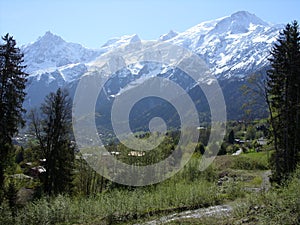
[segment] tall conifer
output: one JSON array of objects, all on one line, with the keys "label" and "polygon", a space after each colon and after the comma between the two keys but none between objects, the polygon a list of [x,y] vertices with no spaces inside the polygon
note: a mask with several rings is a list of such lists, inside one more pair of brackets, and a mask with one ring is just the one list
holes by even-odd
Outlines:
[{"label": "tall conifer", "polygon": [[24,121],[22,115],[25,111],[22,106],[25,96],[25,87],[27,74],[24,71],[25,66],[22,65],[23,61],[23,55],[20,50],[20,49],[16,47],[16,42],[10,34],[6,34],[2,39],[4,43],[0,45],[0,190],[3,190],[4,177],[4,173],[10,153],[13,149],[12,144],[12,138],[17,132],[20,125],[24,125]]},{"label": "tall conifer", "polygon": [[299,160],[300,144],[300,60],[300,37],[298,24],[295,20],[292,24],[287,24],[285,28],[281,33],[271,52],[272,57],[270,58],[271,68],[267,74],[267,88],[268,100],[271,116],[271,122],[274,139],[275,148],[275,152],[272,159],[273,171],[273,179],[280,183],[292,172],[294,171]]}]

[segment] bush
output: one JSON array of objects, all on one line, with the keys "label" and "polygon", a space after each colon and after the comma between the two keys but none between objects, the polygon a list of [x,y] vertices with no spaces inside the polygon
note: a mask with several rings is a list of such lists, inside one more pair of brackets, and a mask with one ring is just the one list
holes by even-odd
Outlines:
[{"label": "bush", "polygon": [[228,145],[226,149],[226,152],[231,155],[232,154],[236,152],[238,149],[239,151],[239,145],[233,144],[235,145]]},{"label": "bush", "polygon": [[9,205],[7,201],[3,201],[1,205],[0,206],[0,224],[2,224],[9,225],[14,224],[14,220],[12,215],[12,211],[10,209]]}]

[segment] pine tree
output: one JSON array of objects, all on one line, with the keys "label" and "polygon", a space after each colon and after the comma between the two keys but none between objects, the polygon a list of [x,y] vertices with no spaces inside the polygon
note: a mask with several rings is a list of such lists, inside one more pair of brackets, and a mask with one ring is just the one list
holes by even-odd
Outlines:
[{"label": "pine tree", "polygon": [[20,125],[24,125],[24,121],[22,118],[22,116],[25,111],[22,106],[25,96],[25,92],[24,92],[26,81],[27,74],[24,71],[25,66],[22,65],[24,56],[21,52],[19,48],[16,47],[16,42],[13,37],[6,34],[2,39],[5,43],[0,45],[0,190],[3,190],[4,180],[4,172],[7,165],[7,157],[9,157],[10,153],[13,149],[12,144],[12,138],[17,132]]},{"label": "pine tree", "polygon": [[272,57],[270,60],[272,68],[267,72],[267,87],[268,101],[271,117],[271,122],[274,139],[275,151],[272,161],[273,169],[273,179],[279,183],[281,183],[290,173],[294,171],[299,160],[300,144],[300,62],[300,36],[298,23],[295,21],[291,24],[287,24],[284,30],[280,34],[278,39],[271,52]]},{"label": "pine tree", "polygon": [[45,102],[41,107],[41,115],[40,119],[37,112],[31,112],[30,116],[32,127],[37,138],[38,139],[42,155],[46,159],[45,166],[46,171],[43,178],[44,192],[49,195],[63,193],[68,193],[71,191],[72,183],[72,173],[74,165],[74,148],[71,141],[72,136],[71,127],[71,100],[65,90],[58,89],[56,93],[51,93],[46,97]]},{"label": "pine tree", "polygon": [[234,138],[235,140],[234,132],[235,131],[231,130],[228,136],[228,143],[233,144],[234,144]]}]

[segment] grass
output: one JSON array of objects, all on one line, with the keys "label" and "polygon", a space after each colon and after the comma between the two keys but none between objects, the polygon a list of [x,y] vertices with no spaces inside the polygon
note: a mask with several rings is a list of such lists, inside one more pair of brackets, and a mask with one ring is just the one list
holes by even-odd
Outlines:
[{"label": "grass", "polygon": [[90,198],[82,197],[59,196],[51,198],[42,198],[34,202],[28,203],[23,207],[18,209],[16,217],[12,219],[11,215],[7,212],[7,206],[2,205],[2,211],[1,215],[6,215],[1,219],[7,222],[1,224],[23,224],[39,225],[54,224],[114,224],[134,220],[141,218],[146,219],[154,215],[209,206],[222,203],[231,194],[223,195],[220,194],[215,180],[216,175],[213,167],[206,171],[202,172],[197,169],[200,161],[198,157],[193,157],[189,164],[179,173],[173,177],[159,184],[145,187],[126,189],[127,188],[115,188]]},{"label": "grass", "polygon": [[140,217],[146,217],[154,213],[164,212],[170,212],[179,209],[186,209],[200,207],[217,204],[222,201],[221,195],[219,196],[215,185],[206,181],[200,181],[187,184],[182,182],[172,183],[168,183],[155,187],[143,189],[137,189],[133,191],[125,190],[115,190],[105,193],[93,198],[74,198],[66,196],[60,196],[50,199],[43,198],[33,203],[27,204],[24,208],[20,210],[14,224],[37,224],[41,225],[46,224],[70,224],[77,223],[90,224],[103,222],[114,222],[126,220],[136,219]]},{"label": "grass", "polygon": [[168,223],[168,225],[192,225],[197,224],[208,225],[212,224],[221,225],[237,224],[250,225],[254,224],[263,225],[300,224],[300,166],[291,180],[287,182],[286,186],[272,189],[268,192],[255,193],[247,194],[244,198],[236,200],[232,203],[234,210],[230,216],[216,217],[208,217],[185,219],[181,219]]},{"label": "grass", "polygon": [[251,153],[243,154],[236,156],[228,155],[218,156],[215,161],[214,163],[217,169],[220,170],[232,169],[237,170],[265,170],[269,169],[269,164],[268,160],[269,156],[270,153],[266,152],[253,152]]},{"label": "grass", "polygon": [[273,152],[264,151],[260,152],[251,152],[247,154],[243,154],[239,156],[254,161],[263,168],[268,169],[269,169],[269,159],[272,153]]},{"label": "grass", "polygon": [[[220,219],[216,218],[186,219],[179,222],[175,221],[169,224],[231,224],[235,221],[243,220],[244,218],[255,221],[252,217],[248,218],[249,210],[257,204],[264,205],[276,205],[276,198],[285,199],[286,195],[280,195],[280,193],[272,192],[272,194],[258,197],[254,195],[245,193],[243,187],[260,187],[262,180],[261,176],[264,171],[260,170],[268,168],[267,159],[267,154],[263,152],[255,153],[243,154],[239,156],[218,156],[213,165],[203,172],[198,170],[200,160],[199,156],[194,156],[185,168],[173,177],[159,184],[145,187],[135,188],[115,188],[97,195],[98,196],[88,198],[84,197],[60,196],[49,198],[44,197],[34,202],[30,202],[23,207],[17,210],[17,215],[13,218],[6,203],[0,206],[0,224],[31,225],[57,224],[61,225],[76,224],[88,225],[97,224],[131,224],[135,221],[146,221],[165,215],[176,212],[221,204],[242,199],[234,212],[234,216]],[[217,185],[217,180],[224,175],[230,178],[220,186]],[[286,200],[282,200],[281,207],[287,206]],[[254,162],[254,166],[249,167],[248,162]],[[295,195],[294,195],[287,201],[291,201]],[[298,207],[295,202],[294,210]],[[294,184],[294,188],[300,187]],[[287,194],[288,190],[283,192]],[[273,206],[273,210],[277,210]]]},{"label": "grass", "polygon": [[262,176],[255,176],[250,182],[249,181],[247,186],[250,187],[255,187],[257,188],[261,186],[262,182]]}]

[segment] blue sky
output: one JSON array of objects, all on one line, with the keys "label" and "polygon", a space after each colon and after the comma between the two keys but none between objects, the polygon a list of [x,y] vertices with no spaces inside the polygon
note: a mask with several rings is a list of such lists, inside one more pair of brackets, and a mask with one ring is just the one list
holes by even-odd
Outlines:
[{"label": "blue sky", "polygon": [[8,0],[0,0],[0,35],[2,36],[8,32],[13,35],[19,45],[35,41],[38,37],[44,35],[45,31],[50,31],[62,37],[67,41],[80,43],[87,47],[94,48],[100,47],[109,39],[113,37],[129,34],[137,34],[144,40],[155,39],[172,29],[181,32],[201,22],[229,15],[237,11],[245,10],[255,14],[263,20],[276,24],[285,24],[295,19],[300,22],[300,0],[294,0],[214,0],[107,0]]}]

